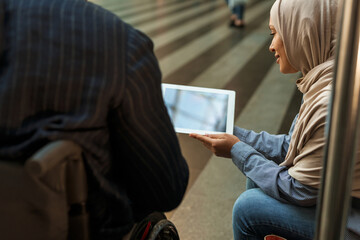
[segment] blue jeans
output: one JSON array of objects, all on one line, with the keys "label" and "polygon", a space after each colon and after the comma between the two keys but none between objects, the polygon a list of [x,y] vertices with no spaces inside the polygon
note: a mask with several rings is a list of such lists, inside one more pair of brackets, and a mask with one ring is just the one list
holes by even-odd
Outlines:
[{"label": "blue jeans", "polygon": [[[295,240],[299,239],[304,240],[313,238],[315,226],[316,207],[301,207],[283,203],[267,195],[260,188],[251,188],[242,193],[234,204],[233,211],[233,224],[234,240],[263,240],[265,235],[275,234],[283,237],[287,239]],[[254,187],[250,181],[246,187]]]},{"label": "blue jeans", "polygon": [[[237,17],[239,20],[243,20],[245,8],[245,4],[240,4],[235,6],[233,6],[235,7],[231,10],[233,14],[237,15]],[[228,0],[226,0],[227,5],[228,4]]]},{"label": "blue jeans", "polygon": [[244,4],[240,4],[240,5],[235,6],[232,11],[232,13],[237,15],[237,17],[239,20],[243,20],[244,16],[245,5]]}]

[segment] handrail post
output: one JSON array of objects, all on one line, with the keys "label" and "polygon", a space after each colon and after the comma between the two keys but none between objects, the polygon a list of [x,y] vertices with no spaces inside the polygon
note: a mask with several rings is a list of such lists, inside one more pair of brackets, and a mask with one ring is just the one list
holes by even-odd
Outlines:
[{"label": "handrail post", "polygon": [[337,240],[344,239],[346,225],[350,203],[350,196],[353,172],[358,143],[360,119],[360,46],[359,48],[360,40],[359,34],[360,28],[360,0],[339,0],[339,16],[340,22],[338,30],[337,46],[333,87],[328,119],[327,131],[327,141],[324,160],[324,168],[323,172],[317,211],[315,240]]}]

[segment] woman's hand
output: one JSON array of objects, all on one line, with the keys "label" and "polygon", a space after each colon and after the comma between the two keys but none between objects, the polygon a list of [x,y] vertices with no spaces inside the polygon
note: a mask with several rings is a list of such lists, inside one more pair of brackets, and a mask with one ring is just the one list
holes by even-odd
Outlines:
[{"label": "woman's hand", "polygon": [[234,144],[240,141],[236,136],[228,134],[208,134],[204,135],[192,133],[189,136],[198,140],[202,142],[204,145],[206,147],[211,151],[217,156],[231,158],[231,149]]}]

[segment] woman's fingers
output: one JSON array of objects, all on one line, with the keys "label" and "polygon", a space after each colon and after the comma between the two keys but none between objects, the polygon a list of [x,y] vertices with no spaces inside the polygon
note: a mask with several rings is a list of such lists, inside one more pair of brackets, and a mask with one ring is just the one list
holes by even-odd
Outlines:
[{"label": "woman's fingers", "polygon": [[204,143],[205,146],[209,148],[210,145],[211,147],[212,140],[211,138],[205,135],[198,134],[192,133],[190,134],[189,135],[189,136],[198,140]]},{"label": "woman's fingers", "polygon": [[213,139],[224,139],[225,138],[227,134],[205,134],[205,136],[206,136]]},{"label": "woman's fingers", "polygon": [[190,133],[189,136],[194,138],[203,142],[206,142],[211,141],[211,137],[210,137],[207,135],[203,135],[194,133]]},{"label": "woman's fingers", "polygon": [[210,150],[215,154],[218,156],[227,157],[231,157],[231,149],[232,147],[236,142],[240,141],[236,136],[228,134],[208,134],[204,135],[192,133],[188,135],[200,141]]}]

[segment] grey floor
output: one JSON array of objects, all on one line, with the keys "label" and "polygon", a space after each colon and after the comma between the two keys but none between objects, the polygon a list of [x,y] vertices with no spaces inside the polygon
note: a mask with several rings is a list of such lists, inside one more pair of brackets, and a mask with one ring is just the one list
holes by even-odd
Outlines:
[{"label": "grey floor", "polygon": [[[296,75],[282,75],[274,59],[273,54],[268,51],[271,38],[268,26],[269,10],[274,0],[249,0],[245,14],[246,27],[242,29],[229,28],[228,24],[230,13],[224,0],[91,0],[96,4],[100,5],[113,12],[127,22],[150,36],[154,43],[156,55],[159,61],[163,76],[163,82],[170,83],[236,90],[236,97],[235,124],[239,126],[257,131],[265,130],[271,133],[286,133],[301,101],[301,96],[295,85]],[[190,180],[188,189],[184,199],[179,207],[166,215],[176,224],[182,240],[223,240],[232,239],[232,206],[239,194],[245,190],[245,178],[230,159],[219,158],[213,155],[198,142],[190,138],[185,134],[178,134],[182,151],[190,166]]]}]

